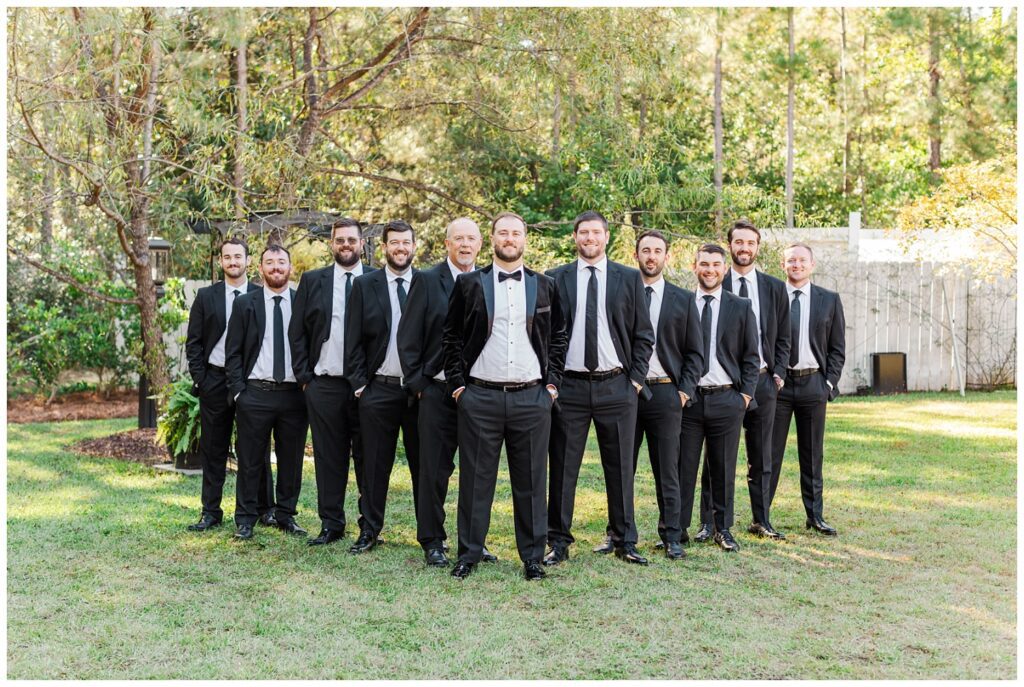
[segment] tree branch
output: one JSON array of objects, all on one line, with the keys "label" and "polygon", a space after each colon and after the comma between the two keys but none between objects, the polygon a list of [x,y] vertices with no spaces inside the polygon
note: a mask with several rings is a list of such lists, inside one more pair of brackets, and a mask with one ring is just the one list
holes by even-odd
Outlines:
[{"label": "tree branch", "polygon": [[479,206],[460,200],[436,187],[418,182],[399,179],[371,173],[331,168],[320,168],[320,172],[346,177],[361,178],[415,190],[425,193],[436,195],[458,205],[476,212],[487,218],[492,218],[491,213]]},{"label": "tree branch", "polygon": [[25,254],[12,246],[8,246],[8,252],[33,267],[99,300],[113,304],[128,305],[139,305],[139,299],[118,298],[101,293],[81,283],[69,276],[51,268],[29,257]]}]

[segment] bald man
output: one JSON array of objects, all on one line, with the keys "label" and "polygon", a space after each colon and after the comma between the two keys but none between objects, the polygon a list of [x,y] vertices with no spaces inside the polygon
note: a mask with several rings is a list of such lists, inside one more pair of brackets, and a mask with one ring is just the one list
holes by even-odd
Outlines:
[{"label": "bald man", "polygon": [[[481,233],[477,224],[469,218],[457,218],[447,226],[445,240],[447,258],[431,268],[422,271],[410,290],[406,309],[398,330],[398,352],[406,387],[419,398],[418,423],[420,430],[420,492],[417,504],[417,538],[423,549],[428,567],[447,567],[449,563],[444,551],[446,538],[444,505],[450,478],[454,470],[454,457],[457,446],[457,409],[454,401],[446,391],[442,340],[449,299],[458,275],[473,271],[482,243]],[[484,549],[484,560],[497,560]]]}]

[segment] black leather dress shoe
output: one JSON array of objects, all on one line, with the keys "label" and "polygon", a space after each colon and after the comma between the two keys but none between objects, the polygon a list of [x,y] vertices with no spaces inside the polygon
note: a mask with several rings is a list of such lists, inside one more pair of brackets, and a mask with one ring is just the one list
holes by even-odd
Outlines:
[{"label": "black leather dress shoe", "polygon": [[724,529],[715,533],[714,538],[715,543],[726,552],[734,552],[738,551],[740,547],[733,537],[728,529]]},{"label": "black leather dress shoe", "polygon": [[637,550],[635,544],[627,544],[615,548],[615,556],[629,563],[644,566],[648,565],[648,560],[641,555]]},{"label": "black leather dress shoe", "polygon": [[252,539],[254,534],[252,525],[239,525],[234,537],[241,540],[248,540]]},{"label": "black leather dress shoe", "polygon": [[273,512],[267,512],[259,516],[258,523],[265,526],[277,526],[277,520]]},{"label": "black leather dress shoe", "polygon": [[664,549],[665,547],[665,541],[663,540],[659,540],[655,545],[656,550],[657,549]]},{"label": "black leather dress shoe", "polygon": [[293,518],[288,518],[284,519],[278,520],[276,526],[281,530],[289,534],[305,536],[309,533],[300,526],[297,523]]},{"label": "black leather dress shoe", "polygon": [[498,561],[497,556],[492,553],[485,547],[482,548],[481,561],[489,563],[494,563]]},{"label": "black leather dress shoe", "polygon": [[472,573],[474,566],[472,563],[459,560],[456,564],[452,571],[451,575],[457,579],[461,580],[467,578]]},{"label": "black leather dress shoe", "polygon": [[806,529],[813,529],[822,534],[828,536],[837,536],[837,530],[831,526],[822,519],[818,518],[819,519],[807,520],[806,525]]},{"label": "black leather dress shoe", "polygon": [[309,540],[308,543],[309,546],[321,546],[330,544],[343,538],[344,536],[344,530],[334,530],[323,528],[317,537]]},{"label": "black leather dress shoe", "polygon": [[349,553],[356,554],[367,552],[376,547],[379,542],[378,538],[369,530],[362,530],[358,538],[349,549]]},{"label": "black leather dress shoe", "polygon": [[187,526],[188,531],[201,532],[220,526],[222,521],[209,514],[203,513],[201,519],[196,523]]},{"label": "black leather dress shoe", "polygon": [[569,560],[569,554],[567,545],[556,544],[551,546],[549,551],[543,560],[543,565],[548,566],[552,566],[557,565],[565,561]]},{"label": "black leather dress shoe", "polygon": [[601,545],[595,546],[592,550],[593,552],[604,555],[613,553],[615,549],[611,536],[606,536]]},{"label": "black leather dress shoe", "polygon": [[665,545],[665,556],[670,560],[679,560],[685,557],[685,552],[680,543],[676,542],[667,542]]},{"label": "black leather dress shoe", "polygon": [[524,563],[524,575],[526,580],[531,581],[540,580],[547,576],[540,562],[536,560],[529,560]]},{"label": "black leather dress shoe", "polygon": [[748,527],[747,531],[752,534],[761,538],[765,538],[775,540],[785,540],[784,536],[769,525],[764,525],[755,521]]},{"label": "black leather dress shoe", "polygon": [[426,565],[430,567],[447,567],[449,564],[449,560],[446,556],[442,548],[431,548],[426,551],[425,554]]},{"label": "black leather dress shoe", "polygon": [[712,539],[712,530],[710,525],[702,522],[701,526],[693,540],[697,543],[703,543]]}]

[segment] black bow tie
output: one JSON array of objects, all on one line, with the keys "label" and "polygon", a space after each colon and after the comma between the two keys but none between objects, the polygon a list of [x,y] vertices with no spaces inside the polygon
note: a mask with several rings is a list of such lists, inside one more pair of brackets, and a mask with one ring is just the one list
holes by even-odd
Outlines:
[{"label": "black bow tie", "polygon": [[501,283],[508,279],[512,279],[518,281],[522,281],[522,270],[517,270],[516,272],[510,273],[499,272],[499,283]]}]

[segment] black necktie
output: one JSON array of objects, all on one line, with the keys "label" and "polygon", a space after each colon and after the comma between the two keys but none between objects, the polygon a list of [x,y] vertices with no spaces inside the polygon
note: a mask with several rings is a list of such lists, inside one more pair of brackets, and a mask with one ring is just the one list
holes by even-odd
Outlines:
[{"label": "black necktie", "polygon": [[283,313],[281,305],[282,296],[274,296],[273,331],[273,375],[274,381],[279,383],[284,381],[285,377],[285,349],[284,336]]},{"label": "black necktie", "polygon": [[654,290],[652,286],[645,286],[646,301],[649,309],[651,303],[653,291]]},{"label": "black necktie", "polygon": [[749,298],[749,295],[747,286],[747,282],[745,277],[739,277],[740,285],[739,296],[745,298]]},{"label": "black necktie", "polygon": [[522,281],[522,271],[517,270],[516,272],[511,273],[499,272],[499,283],[501,283],[508,279],[510,279],[518,281]]},{"label": "black necktie", "polygon": [[714,297],[710,295],[703,296],[705,303],[702,309],[701,318],[701,323],[703,342],[704,363],[703,376],[708,373],[710,365],[710,349],[712,334],[712,302]]},{"label": "black necktie", "polygon": [[597,321],[598,279],[595,266],[586,267],[591,272],[588,284],[585,309],[585,342],[584,363],[587,370],[593,372],[598,368],[598,343],[597,339],[598,333]]},{"label": "black necktie", "polygon": [[802,292],[799,290],[793,291],[793,299],[791,303],[791,347],[789,365],[792,369],[799,363],[800,331],[801,305],[799,299]]},{"label": "black necktie", "polygon": [[353,274],[350,272],[346,272],[346,280],[344,290],[345,303],[347,304],[350,294]]},{"label": "black necktie", "polygon": [[407,297],[407,293],[404,287],[404,279],[400,277],[395,279],[397,287],[397,296],[400,308],[400,312],[404,313],[404,309]]},{"label": "black necktie", "polygon": [[233,295],[233,301],[236,297],[237,298],[240,293],[241,292],[237,289],[235,289],[232,291]]}]

